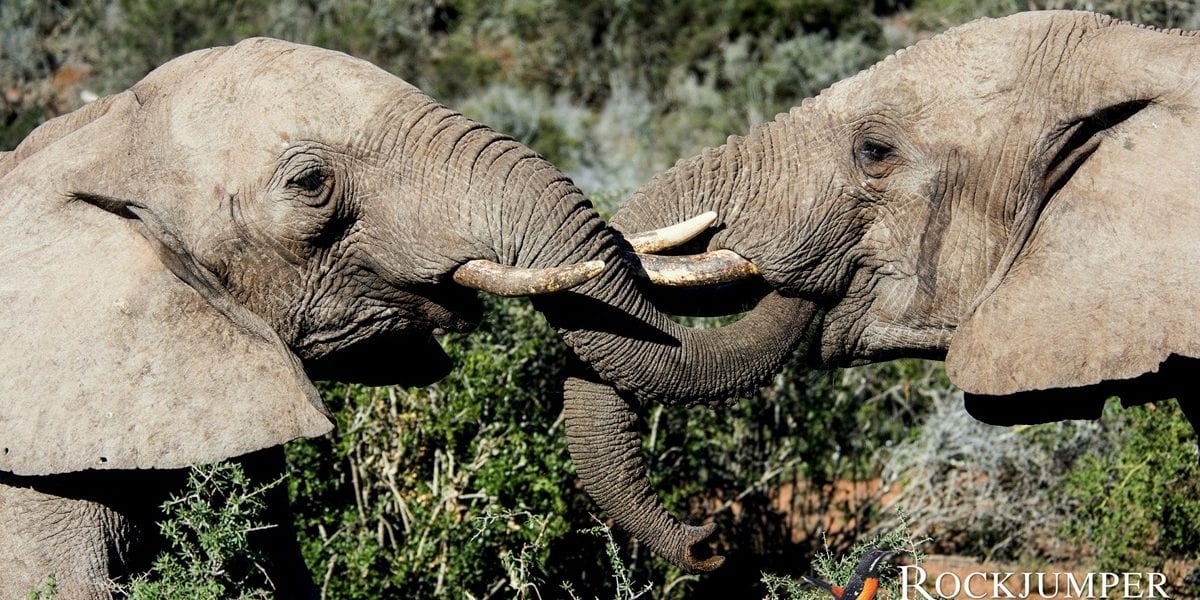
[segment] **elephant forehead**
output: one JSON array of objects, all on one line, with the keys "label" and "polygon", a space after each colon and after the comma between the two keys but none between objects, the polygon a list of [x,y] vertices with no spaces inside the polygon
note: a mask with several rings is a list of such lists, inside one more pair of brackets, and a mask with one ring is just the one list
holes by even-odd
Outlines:
[{"label": "elephant forehead", "polygon": [[1027,56],[1030,49],[1025,41],[1035,34],[1041,36],[1051,23],[1048,19],[1022,20],[1004,19],[978,21],[951,30],[897,52],[864,72],[835,84],[823,94],[833,107],[866,108],[868,113],[899,110],[926,117],[941,111],[957,115],[965,108],[976,107],[991,112],[991,101],[1008,99],[1026,83],[1023,74],[1028,72]]},{"label": "elephant forehead", "polygon": [[365,61],[338,52],[264,38],[254,38],[228,48],[212,49],[184,56],[156,70],[134,89],[139,92],[149,88],[152,101],[165,100],[167,125],[172,139],[189,150],[211,149],[223,140],[242,148],[248,139],[259,141],[264,149],[278,150],[279,144],[305,139],[337,144],[362,127],[396,98],[417,90],[413,86]]}]

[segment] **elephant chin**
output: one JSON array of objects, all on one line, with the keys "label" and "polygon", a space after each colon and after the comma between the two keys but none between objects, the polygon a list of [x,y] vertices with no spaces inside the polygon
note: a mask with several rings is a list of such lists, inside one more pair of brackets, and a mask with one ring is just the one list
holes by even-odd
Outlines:
[{"label": "elephant chin", "polygon": [[373,338],[318,359],[304,361],[304,368],[312,380],[331,380],[375,386],[394,385],[418,387],[432,384],[444,378],[452,369],[454,364],[431,334],[424,337],[400,334]]}]

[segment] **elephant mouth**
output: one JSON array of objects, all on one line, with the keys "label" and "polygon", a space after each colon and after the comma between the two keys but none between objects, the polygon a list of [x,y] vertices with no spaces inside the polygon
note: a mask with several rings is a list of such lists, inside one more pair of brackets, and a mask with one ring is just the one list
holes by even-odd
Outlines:
[{"label": "elephant mouth", "polygon": [[423,386],[437,382],[449,374],[453,366],[452,361],[432,334],[423,332],[401,332],[393,334],[381,334],[356,343],[317,359],[304,360],[304,367],[311,379],[318,380],[330,380],[374,386],[386,385]]},{"label": "elephant mouth", "polygon": [[467,333],[473,331],[482,320],[484,309],[482,301],[475,292],[462,288],[451,288],[447,289],[431,288],[422,297],[421,307],[418,312],[420,320],[424,323],[425,331],[431,335],[438,336],[450,333]]},{"label": "elephant mouth", "polygon": [[421,293],[407,295],[396,303],[407,308],[401,315],[376,322],[370,334],[315,357],[305,357],[303,361],[306,372],[313,380],[330,380],[376,386],[382,385],[425,386],[443,379],[452,370],[453,364],[435,337],[451,333],[463,333],[473,331],[482,320],[483,304],[474,292],[466,290],[445,291],[432,288]]}]

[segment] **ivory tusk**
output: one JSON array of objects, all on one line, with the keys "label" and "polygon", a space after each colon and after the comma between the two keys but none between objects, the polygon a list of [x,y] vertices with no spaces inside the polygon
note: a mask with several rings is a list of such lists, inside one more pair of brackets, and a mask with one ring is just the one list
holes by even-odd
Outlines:
[{"label": "ivory tusk", "polygon": [[680,256],[671,256],[644,254],[636,254],[646,275],[653,284],[668,286],[698,286],[725,283],[747,278],[758,274],[758,270],[753,263],[730,250],[721,249],[696,255]]},{"label": "ivory tusk", "polygon": [[653,253],[678,246],[692,239],[709,227],[717,219],[717,212],[709,211],[670,226],[626,236],[626,239],[637,253]]},{"label": "ivory tusk", "polygon": [[455,282],[463,286],[488,292],[495,295],[508,297],[547,294],[575,287],[593,278],[603,271],[605,263],[599,260],[589,261],[573,265],[542,269],[533,269],[509,266],[486,260],[479,259],[466,262],[454,271],[452,278]]}]

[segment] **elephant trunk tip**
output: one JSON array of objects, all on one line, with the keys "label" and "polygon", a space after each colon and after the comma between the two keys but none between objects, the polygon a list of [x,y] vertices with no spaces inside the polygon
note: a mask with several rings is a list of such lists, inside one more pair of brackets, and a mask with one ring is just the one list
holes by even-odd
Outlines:
[{"label": "elephant trunk tip", "polygon": [[715,522],[702,526],[685,526],[681,543],[667,555],[674,563],[690,573],[703,573],[715,571],[725,563],[725,556],[712,554],[708,547],[707,543],[717,532],[719,528]]}]

